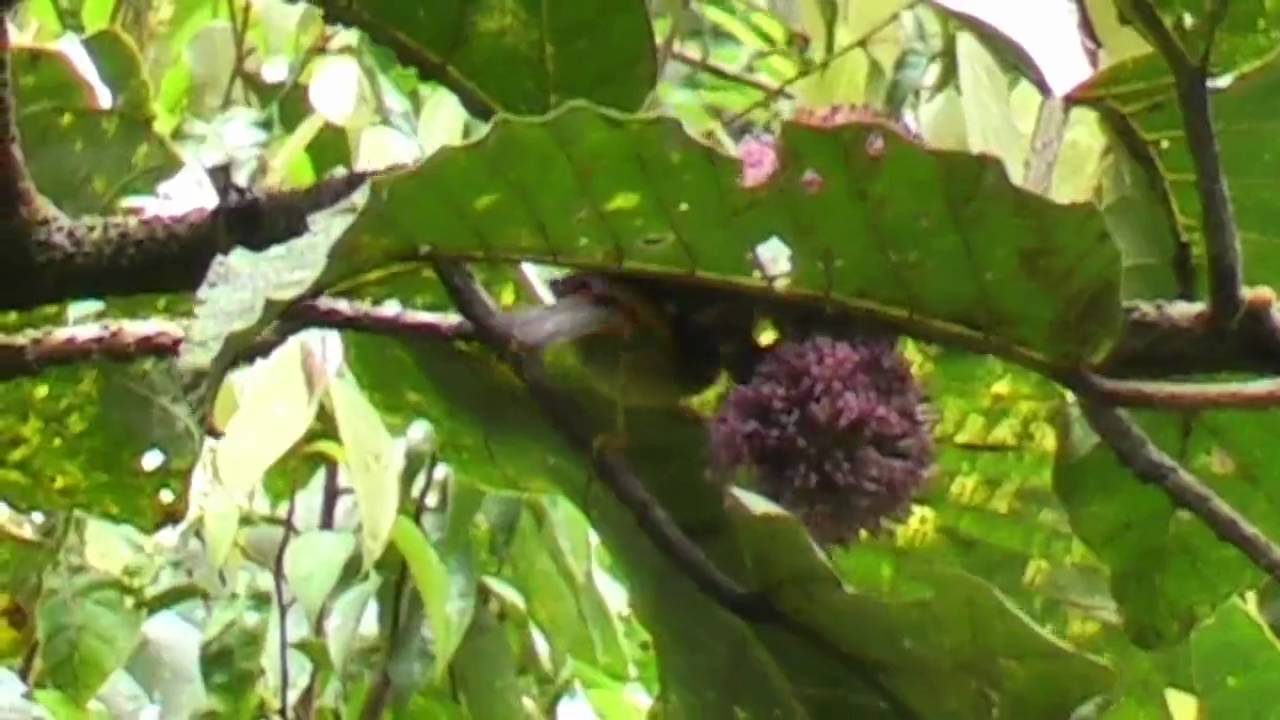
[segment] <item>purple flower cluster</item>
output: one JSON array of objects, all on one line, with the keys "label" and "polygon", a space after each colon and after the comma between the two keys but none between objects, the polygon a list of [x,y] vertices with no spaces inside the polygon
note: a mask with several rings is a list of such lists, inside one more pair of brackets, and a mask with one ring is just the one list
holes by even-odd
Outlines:
[{"label": "purple flower cluster", "polygon": [[784,342],[762,360],[750,382],[733,389],[710,427],[713,459],[720,468],[755,467],[764,493],[799,515],[819,541],[832,544],[853,538],[860,529],[876,530],[882,518],[903,512],[926,479],[934,457],[930,429],[922,408],[922,392],[891,339],[876,336],[843,341],[817,335],[799,342]]}]

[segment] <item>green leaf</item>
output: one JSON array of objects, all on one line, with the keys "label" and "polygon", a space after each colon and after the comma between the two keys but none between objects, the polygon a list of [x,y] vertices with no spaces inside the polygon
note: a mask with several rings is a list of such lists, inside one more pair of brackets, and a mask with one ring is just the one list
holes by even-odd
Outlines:
[{"label": "green leaf", "polygon": [[437,68],[438,79],[453,89],[476,112],[495,111],[519,114],[540,114],[569,99],[583,98],[623,110],[638,110],[654,85],[656,72],[653,38],[645,3],[638,0],[539,0],[517,3],[500,0],[448,0],[428,7],[391,0],[370,0],[345,7],[321,3],[330,19],[362,28],[374,41],[391,46],[406,64]]},{"label": "green leaf", "polygon": [[488,610],[480,606],[460,645],[454,663],[454,675],[457,693],[467,710],[469,717],[497,720],[521,720],[527,716],[523,708],[521,687],[515,658],[502,628]]},{"label": "green leaf", "polygon": [[1099,199],[1109,230],[1123,256],[1123,277],[1122,294],[1127,299],[1179,297],[1180,292],[1177,271],[1181,239],[1175,220],[1168,216],[1168,208],[1163,196],[1131,154],[1114,140],[1102,176]]},{"label": "green leaf", "polygon": [[351,656],[359,625],[369,601],[373,598],[382,579],[376,574],[371,574],[366,580],[342,592],[335,600],[330,610],[325,627],[325,639],[329,652],[330,659],[336,671],[340,673],[345,670],[347,661]]},{"label": "green leaf", "polygon": [[972,152],[988,154],[1000,158],[1008,175],[1015,183],[1021,181],[1024,170],[1028,147],[1027,139],[1016,125],[1011,111],[1009,81],[1002,67],[974,34],[962,30],[956,34],[956,61],[959,72],[960,97],[968,133],[968,147]]},{"label": "green leaf", "polygon": [[112,93],[112,110],[119,113],[125,113],[140,120],[152,119],[151,107],[151,92],[142,63],[142,58],[136,45],[129,37],[115,30],[106,29],[95,33],[84,40],[85,49],[93,60],[96,69],[101,80]]},{"label": "green leaf", "polygon": [[[1186,140],[1169,70],[1152,54],[1116,64],[1073,94],[1078,100],[1103,106],[1118,135],[1131,140],[1115,151],[1132,153],[1140,167],[1151,168],[1145,181],[1158,190],[1159,208],[1146,211],[1152,218],[1151,230],[1160,235],[1172,223],[1193,253],[1199,274],[1196,290],[1204,291],[1202,216],[1193,163]],[[1265,64],[1224,67],[1216,82],[1224,86],[1213,93],[1212,113],[1221,159],[1236,216],[1244,259],[1245,279],[1248,284],[1275,284],[1280,272],[1279,211],[1265,180],[1280,173],[1280,145],[1267,126],[1280,110],[1280,59],[1268,59]],[[1269,27],[1280,27],[1280,19],[1264,18]],[[1123,248],[1132,241],[1121,234],[1118,239]],[[1254,5],[1250,3],[1235,3],[1233,8]],[[1215,58],[1231,56],[1215,52]],[[1172,253],[1167,244],[1162,252]]]},{"label": "green leaf", "polygon": [[290,540],[284,555],[284,573],[290,587],[307,613],[308,618],[314,622],[340,577],[346,562],[355,548],[355,537],[345,532],[322,530],[310,530]]},{"label": "green leaf", "polygon": [[526,600],[529,616],[540,630],[545,633],[554,655],[555,667],[563,667],[570,657],[598,666],[618,677],[626,677],[627,658],[618,635],[618,630],[590,576],[590,557],[574,559],[565,544],[574,541],[570,534],[587,528],[581,519],[552,509],[564,503],[555,498],[532,500],[518,525],[509,551],[512,581]]},{"label": "green leaf", "polygon": [[[1120,606],[1127,631],[1138,646],[1148,648],[1179,642],[1224,599],[1258,581],[1258,572],[1236,548],[1221,541],[1199,518],[1175,507],[1161,490],[1141,482],[1103,445],[1075,413],[1064,419],[1062,447],[1054,485],[1069,514],[1073,531],[1111,567],[1112,593]],[[1136,411],[1132,414],[1154,441],[1268,534],[1280,535],[1280,497],[1266,480],[1273,464],[1270,451],[1280,414],[1251,411],[1208,411],[1191,418],[1154,411]]]},{"label": "green leaf", "polygon": [[[887,558],[875,549],[853,545],[833,555],[839,579],[796,519],[770,504],[740,492],[737,496],[751,504],[737,504],[735,515],[756,584],[773,588],[776,603],[852,657],[880,670],[889,686],[897,690],[924,717],[989,717],[992,712],[1011,717],[1064,717],[1083,700],[1109,688],[1111,671],[1099,660],[1075,651],[1037,626],[987,582],[947,565],[906,553]],[[795,662],[781,663],[797,684],[805,683],[811,692],[848,693],[847,703],[855,702],[851,687],[836,685],[834,675],[802,680]]]},{"label": "green leaf", "polygon": [[1225,604],[1192,635],[1190,646],[1197,693],[1206,716],[1239,718],[1266,717],[1260,709],[1280,707],[1280,691],[1271,680],[1280,669],[1280,647],[1265,625],[1237,599]]},{"label": "green leaf", "polygon": [[226,425],[215,455],[217,477],[235,499],[242,502],[251,490],[259,485],[267,470],[300,440],[313,421],[320,400],[308,374],[307,361],[316,352],[300,338],[295,336],[235,380],[236,408]]},{"label": "green leaf", "polygon": [[[99,108],[92,86],[78,73],[64,54],[51,50],[23,49],[13,57],[14,90],[17,119],[28,167],[39,189],[70,214],[107,213],[126,194],[151,192],[157,182],[175,173],[182,166],[175,150],[150,128],[149,98],[138,52],[126,38],[107,30],[91,39],[85,48],[100,61],[108,83],[121,105],[108,113]],[[93,149],[93,162],[82,161],[87,148]]]},{"label": "green leaf", "polygon": [[366,567],[371,566],[381,555],[392,533],[400,500],[400,476],[404,461],[404,449],[390,435],[376,409],[365,396],[354,379],[348,375],[339,375],[329,383],[329,395],[338,432],[343,444],[345,461],[355,493],[361,520],[361,546]]},{"label": "green leaf", "polygon": [[451,585],[459,580],[452,577],[447,566],[420,528],[408,516],[396,516],[390,538],[404,558],[423,602],[434,642],[434,677],[437,682],[447,676],[452,658],[463,638],[472,612],[471,605],[461,606],[455,601]]},{"label": "green leaf", "polygon": [[90,573],[81,573],[75,579],[60,587],[47,589],[37,609],[37,625],[42,671],[51,685],[64,692],[81,706],[92,698],[111,674],[125,664],[138,641],[144,615],[118,583]]},{"label": "green leaf", "polygon": [[[1084,205],[1058,205],[1015,188],[994,159],[927,150],[871,124],[822,129],[790,125],[781,133],[782,171],[762,188],[738,187],[738,163],[689,138],[677,122],[649,117],[627,117],[575,104],[547,118],[503,121],[475,144],[441,150],[415,170],[375,185],[370,203],[346,239],[337,245],[326,284],[402,259],[416,258],[425,246],[444,255],[498,259],[529,259],[590,268],[624,269],[802,302],[824,303],[891,322],[921,334],[969,342],[992,336],[1036,357],[1072,363],[1096,357],[1119,326],[1118,256],[1095,209]],[[793,253],[786,285],[758,277],[755,249],[775,236]],[[821,178],[819,189],[804,180],[806,173]]]}]

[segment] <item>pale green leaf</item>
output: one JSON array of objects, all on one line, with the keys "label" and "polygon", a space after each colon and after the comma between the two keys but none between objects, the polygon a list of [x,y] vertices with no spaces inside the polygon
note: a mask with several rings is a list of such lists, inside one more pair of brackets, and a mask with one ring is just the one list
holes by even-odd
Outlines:
[{"label": "pale green leaf", "polygon": [[304,342],[296,337],[275,350],[267,359],[256,364],[246,372],[237,387],[235,412],[227,423],[225,432],[218,444],[214,460],[218,478],[236,500],[242,502],[251,490],[259,484],[266,471],[300,439],[313,421],[318,404],[307,378],[304,361]]},{"label": "pale green leaf", "polygon": [[344,448],[346,464],[359,508],[363,557],[367,568],[378,559],[387,544],[396,515],[400,496],[399,478],[404,460],[403,451],[386,429],[377,410],[373,407],[350,375],[341,375],[328,384],[333,413]]},{"label": "pale green leaf", "polygon": [[[459,608],[452,601],[451,587],[454,581],[448,568],[419,526],[407,517],[402,515],[395,518],[391,539],[404,558],[423,603],[434,642],[434,672],[437,682],[446,676],[452,658],[460,643],[467,628],[466,620],[459,622]],[[469,606],[465,617],[471,616]]]},{"label": "pale green leaf", "polygon": [[311,530],[291,539],[284,553],[284,572],[290,588],[294,593],[312,621],[316,619],[338,580],[346,562],[355,548],[355,538],[349,533],[327,530]]}]

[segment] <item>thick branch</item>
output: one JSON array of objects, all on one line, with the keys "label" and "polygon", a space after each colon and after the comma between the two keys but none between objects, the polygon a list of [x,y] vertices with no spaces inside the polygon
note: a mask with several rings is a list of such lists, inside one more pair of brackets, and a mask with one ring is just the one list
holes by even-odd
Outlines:
[{"label": "thick branch", "polygon": [[323,181],[303,190],[265,193],[241,192],[211,210],[197,210],[175,218],[120,216],[69,219],[60,215],[25,227],[10,227],[11,234],[0,247],[0,309],[21,309],[82,297],[122,296],[161,292],[189,292],[198,287],[214,257],[237,246],[261,250],[297,237],[308,230],[307,215],[342,201],[364,182],[366,176],[355,174]]},{"label": "thick branch", "polygon": [[1174,504],[1195,514],[1222,540],[1238,548],[1255,564],[1273,577],[1280,580],[1280,549],[1247,519],[1173,459],[1158,448],[1134,422],[1121,412],[1095,400],[1082,398],[1081,406],[1091,426],[1122,462],[1134,471],[1139,478],[1160,487]]},{"label": "thick branch", "polygon": [[1244,312],[1243,269],[1237,226],[1213,126],[1207,77],[1213,38],[1210,30],[1206,38],[1203,56],[1196,60],[1191,59],[1167,27],[1149,0],[1135,0],[1128,4],[1130,17],[1143,31],[1169,65],[1173,75],[1186,138],[1195,169],[1208,264],[1211,316],[1215,326],[1232,327]]},{"label": "thick branch", "polygon": [[1129,304],[1126,308],[1126,322],[1119,341],[1099,370],[1107,375],[1125,377],[1163,377],[1222,372],[1253,372],[1280,373],[1280,335],[1277,331],[1278,318],[1274,307],[1275,293],[1267,287],[1247,290],[1245,311],[1233,329],[1225,329],[1213,323],[1208,306],[1202,303],[1185,301],[1160,301]]}]

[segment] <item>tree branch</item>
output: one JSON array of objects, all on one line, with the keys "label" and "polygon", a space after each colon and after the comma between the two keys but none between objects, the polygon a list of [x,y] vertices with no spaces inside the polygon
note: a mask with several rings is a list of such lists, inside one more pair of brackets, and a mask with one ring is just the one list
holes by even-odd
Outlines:
[{"label": "tree branch", "polygon": [[1280,549],[1247,519],[1173,459],[1157,447],[1136,424],[1123,413],[1095,399],[1081,397],[1081,406],[1085,416],[1094,430],[1122,462],[1140,478],[1161,488],[1174,504],[1195,514],[1222,540],[1236,547],[1255,564],[1273,577],[1280,580]]},{"label": "tree branch", "polygon": [[[69,363],[102,360],[130,361],[150,357],[175,357],[187,335],[183,324],[165,320],[129,320],[125,319],[58,328],[32,330],[12,335],[0,335],[0,381],[38,374],[51,367]],[[362,331],[407,338],[448,340],[471,337],[471,324],[454,314],[377,306],[331,297],[319,297],[294,303],[283,314],[280,321],[251,348],[255,355],[267,352],[293,333],[308,327],[324,327]]]},{"label": "tree branch", "polygon": [[1099,368],[1100,372],[1113,376],[1162,377],[1220,372],[1253,372],[1280,373],[1280,322],[1275,309],[1275,293],[1269,287],[1246,289],[1244,312],[1234,328],[1224,329],[1212,322],[1209,305],[1187,301],[1134,302],[1126,305],[1126,320],[1119,341]]},{"label": "tree branch", "polygon": [[39,192],[26,164],[17,123],[11,66],[12,48],[5,16],[14,2],[0,1],[0,238],[0,309],[21,309],[82,297],[122,296],[156,292],[191,291],[198,287],[214,256],[238,246],[259,251],[307,232],[307,215],[345,199],[367,179],[364,173],[329,179],[299,191],[260,192],[231,187],[220,188],[220,202],[215,208],[196,210],[177,217],[140,217],[126,214],[98,217],[70,218]]},{"label": "tree branch", "polygon": [[1207,82],[1215,22],[1209,23],[1210,30],[1206,31],[1205,48],[1201,58],[1193,60],[1180,45],[1149,0],[1134,0],[1126,5],[1129,18],[1140,28],[1169,65],[1173,75],[1186,138],[1194,166],[1202,215],[1202,230],[1205,238],[1209,277],[1211,319],[1217,327],[1232,328],[1244,312],[1243,267],[1236,221],[1221,161],[1217,138],[1214,130]]},{"label": "tree branch", "polygon": [[1153,407],[1175,409],[1243,408],[1265,408],[1280,405],[1280,378],[1274,378],[1237,382],[1175,382],[1114,379],[1086,372],[1064,378],[1064,383],[1079,395],[1086,395],[1111,405],[1131,407]]},{"label": "tree branch", "polygon": [[366,175],[355,173],[346,176],[327,179],[301,190],[262,192],[237,189],[211,210],[199,209],[177,217],[141,217],[122,215],[70,219],[62,215],[14,229],[0,249],[0,309],[21,309],[81,297],[123,296],[157,292],[190,291],[198,287],[214,257],[237,246],[259,251],[294,238],[308,231],[307,215],[342,201],[364,183]]}]

